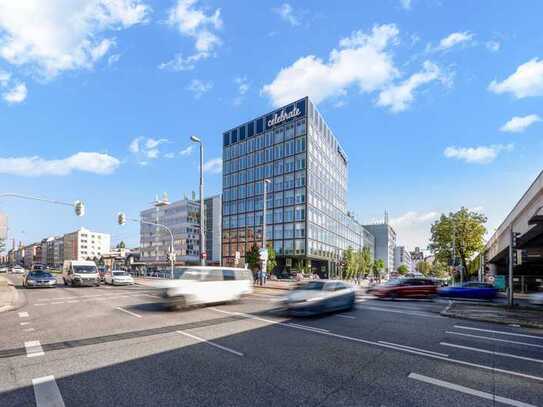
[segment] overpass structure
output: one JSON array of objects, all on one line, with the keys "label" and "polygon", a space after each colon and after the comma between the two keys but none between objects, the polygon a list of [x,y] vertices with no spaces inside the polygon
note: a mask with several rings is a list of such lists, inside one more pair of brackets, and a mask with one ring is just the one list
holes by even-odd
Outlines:
[{"label": "overpass structure", "polygon": [[485,247],[485,262],[487,270],[491,275],[508,275],[509,262],[513,263],[513,287],[515,291],[527,292],[543,289],[543,171],[542,171],[507,216],[488,241]]}]

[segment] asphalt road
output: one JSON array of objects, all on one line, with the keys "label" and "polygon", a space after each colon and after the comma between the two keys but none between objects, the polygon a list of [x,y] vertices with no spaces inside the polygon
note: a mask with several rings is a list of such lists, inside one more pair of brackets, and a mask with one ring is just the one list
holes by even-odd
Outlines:
[{"label": "asphalt road", "polygon": [[290,318],[278,309],[276,301],[280,291],[260,290],[239,303],[171,312],[159,307],[147,289],[138,286],[73,288],[60,286],[55,289],[21,290],[27,300],[20,309],[0,314],[0,406],[241,406],[440,406],[543,405],[543,331],[451,319],[438,315],[448,302],[412,301],[381,301],[359,296],[355,311],[314,318]]}]

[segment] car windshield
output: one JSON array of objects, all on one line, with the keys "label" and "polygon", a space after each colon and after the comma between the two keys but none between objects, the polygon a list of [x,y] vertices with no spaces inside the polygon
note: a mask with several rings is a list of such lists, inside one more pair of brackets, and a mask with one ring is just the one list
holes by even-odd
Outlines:
[{"label": "car windshield", "polygon": [[115,276],[128,276],[129,274],[127,272],[123,271],[114,271],[111,273]]},{"label": "car windshield", "polygon": [[396,286],[406,282],[408,280],[397,278],[399,279],[393,279],[388,281],[383,284],[386,286]]},{"label": "car windshield", "polygon": [[203,275],[202,270],[201,270],[194,268],[178,268],[174,270],[174,279],[199,281],[201,280]]},{"label": "car windshield", "polygon": [[317,281],[313,281],[303,284],[302,284],[297,287],[296,286],[296,290],[322,290],[325,284],[324,282]]},{"label": "car windshield", "polygon": [[74,273],[85,274],[90,274],[98,272],[96,266],[92,266],[90,265],[86,266],[80,265],[82,266],[73,266],[73,269]]},{"label": "car windshield", "polygon": [[51,274],[47,272],[31,272],[30,274],[29,272],[29,277],[36,278],[49,278],[53,277],[52,274]]}]

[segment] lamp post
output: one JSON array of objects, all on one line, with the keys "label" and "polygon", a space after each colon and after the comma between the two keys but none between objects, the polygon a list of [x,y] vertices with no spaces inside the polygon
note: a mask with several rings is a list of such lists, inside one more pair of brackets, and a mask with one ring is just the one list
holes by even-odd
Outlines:
[{"label": "lamp post", "polygon": [[117,216],[117,223],[120,225],[125,225],[127,220],[160,227],[164,228],[170,234],[171,242],[169,254],[170,266],[170,278],[174,280],[174,266],[175,260],[174,241],[174,237],[172,232],[170,228],[165,225],[140,219],[129,218],[128,219],[124,213],[120,212]]},{"label": "lamp post", "polygon": [[200,250],[201,266],[205,266],[207,253],[206,254],[205,229],[205,224],[204,201],[204,177],[203,173],[204,159],[204,151],[203,144],[200,138],[191,135],[190,140],[195,143],[198,143],[200,147],[200,181],[199,190],[200,212]]}]

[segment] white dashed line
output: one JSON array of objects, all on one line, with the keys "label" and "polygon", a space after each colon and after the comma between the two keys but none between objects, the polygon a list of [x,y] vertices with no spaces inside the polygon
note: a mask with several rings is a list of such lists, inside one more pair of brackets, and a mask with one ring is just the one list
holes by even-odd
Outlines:
[{"label": "white dashed line", "polygon": [[356,317],[348,315],[340,314],[336,314],[337,317],[340,317],[350,319],[356,319]]},{"label": "white dashed line", "polygon": [[287,325],[293,326],[298,328],[305,329],[322,332],[330,332],[329,330],[305,325],[293,323],[288,323]]},{"label": "white dashed line", "polygon": [[69,300],[71,301],[67,301],[67,303],[77,303],[80,301],[78,300]]},{"label": "white dashed line", "polygon": [[517,407],[537,407],[530,404],[507,398],[495,395],[477,390],[452,383],[417,374],[415,373],[409,373],[408,378],[431,384],[446,388],[464,393],[485,399],[495,401],[504,404]]},{"label": "white dashed line", "polygon": [[387,342],[385,341],[377,341],[380,343],[389,345],[393,346],[397,346],[402,348],[414,350],[440,356],[447,357],[450,355],[437,352],[431,351],[425,349],[413,347],[405,345]]},{"label": "white dashed line", "polygon": [[31,327],[29,328],[25,328],[24,331],[27,332],[31,332],[35,331],[35,329]]},{"label": "white dashed line", "polygon": [[175,331],[178,333],[208,344],[219,349],[229,352],[238,356],[244,356],[244,354],[240,352],[234,350],[218,344],[214,342],[205,339],[188,333],[183,331]]},{"label": "white dashed line", "polygon": [[126,313],[138,318],[142,318],[142,316],[138,314],[132,312],[120,307],[115,307],[115,309],[119,310]]},{"label": "white dashed line", "polygon": [[31,323],[29,322],[20,322],[21,327],[22,326],[28,325]]},{"label": "white dashed line", "polygon": [[456,335],[473,338],[494,341],[508,343],[516,344],[526,346],[534,347],[539,348],[543,348],[543,345],[534,344],[530,343],[511,340],[502,339],[477,335],[458,332],[450,331],[446,331],[447,334],[451,334]]},{"label": "white dashed line", "polygon": [[543,363],[543,360],[539,359],[510,354],[501,352],[497,352],[489,350],[472,347],[460,345],[444,342],[440,342],[440,345],[458,348],[483,353],[507,357],[523,360],[539,363]]},{"label": "white dashed line", "polygon": [[59,302],[52,302],[51,305],[54,305],[63,304],[66,302],[62,301],[57,301]]},{"label": "white dashed line", "polygon": [[29,341],[24,343],[25,349],[26,347],[27,357],[31,357],[42,356],[44,355],[43,349],[39,341],[35,340],[37,341]]},{"label": "white dashed line", "polygon": [[510,332],[501,331],[486,329],[472,327],[466,326],[456,325],[453,327],[460,329],[472,330],[484,332],[494,333],[503,335],[514,336],[525,337],[539,339],[543,339],[543,337],[542,336],[538,336],[525,334]]},{"label": "white dashed line", "polygon": [[29,317],[29,316],[28,312],[19,312],[18,315],[20,318],[25,318]]},{"label": "white dashed line", "polygon": [[48,376],[32,379],[32,381],[36,403],[37,407],[65,407],[60,391],[56,383],[54,376],[50,375],[52,376]]},{"label": "white dashed line", "polygon": [[34,304],[34,306],[44,306],[48,304],[45,303],[38,303]]}]

